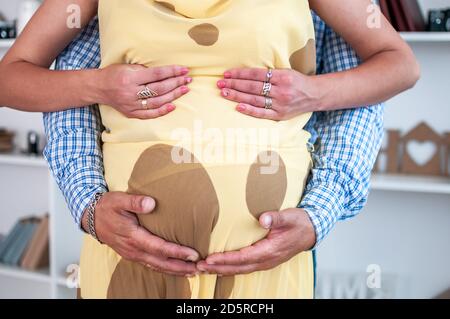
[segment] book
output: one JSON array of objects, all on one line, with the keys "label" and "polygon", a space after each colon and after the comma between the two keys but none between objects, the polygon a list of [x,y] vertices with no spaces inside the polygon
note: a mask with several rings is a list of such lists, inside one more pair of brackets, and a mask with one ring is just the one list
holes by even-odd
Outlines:
[{"label": "book", "polygon": [[405,17],[408,31],[415,32],[422,32],[426,30],[426,25],[424,17],[423,17],[421,9],[417,0],[400,0],[400,4]]},{"label": "book", "polygon": [[391,14],[389,8],[388,1],[390,0],[380,0],[380,7],[381,11],[389,22],[392,24],[392,19]]},{"label": "book", "polygon": [[32,236],[36,228],[37,223],[38,219],[34,218],[28,218],[20,221],[22,225],[19,232],[16,236],[14,240],[9,246],[5,254],[2,259],[3,263],[14,266],[18,266],[22,255]]},{"label": "book", "polygon": [[20,221],[18,221],[7,235],[0,245],[0,262],[2,262],[3,258],[6,254],[8,252],[9,248],[14,241],[18,235],[23,225]]},{"label": "book", "polygon": [[20,262],[21,267],[30,270],[36,270],[40,268],[47,267],[49,264],[49,219],[48,215],[41,219],[33,236],[22,257],[21,264]]},{"label": "book", "polygon": [[404,11],[403,10],[401,4],[399,0],[391,0],[387,2],[390,10],[393,23],[393,25],[396,29],[396,30],[400,32],[404,32],[408,31],[408,28]]}]

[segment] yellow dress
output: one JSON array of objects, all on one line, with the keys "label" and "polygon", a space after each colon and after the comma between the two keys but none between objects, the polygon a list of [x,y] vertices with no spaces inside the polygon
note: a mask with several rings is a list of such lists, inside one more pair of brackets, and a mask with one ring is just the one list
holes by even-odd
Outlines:
[{"label": "yellow dress", "polygon": [[[110,190],[149,195],[157,200],[155,213],[140,218],[141,224],[153,233],[167,240],[194,248],[204,257],[211,253],[235,250],[248,246],[266,236],[268,232],[259,226],[258,217],[264,212],[297,207],[312,163],[306,146],[310,135],[303,129],[311,114],[304,114],[288,121],[274,121],[258,119],[241,114],[235,110],[236,104],[221,97],[216,83],[227,69],[239,67],[275,68],[292,68],[307,75],[315,72],[315,45],[313,24],[307,0],[171,0],[162,1],[142,0],[99,0],[99,10],[102,67],[117,63],[140,64],[150,67],[176,64],[189,66],[193,80],[189,93],[175,101],[178,108],[167,116],[151,120],[128,119],[109,106],[101,105],[102,122],[107,128],[103,134],[105,175]],[[124,260],[110,248],[85,235],[81,259],[81,298],[313,298],[313,265],[311,252],[302,253],[272,270],[228,277],[205,275],[188,278],[159,274],[138,264]]]}]

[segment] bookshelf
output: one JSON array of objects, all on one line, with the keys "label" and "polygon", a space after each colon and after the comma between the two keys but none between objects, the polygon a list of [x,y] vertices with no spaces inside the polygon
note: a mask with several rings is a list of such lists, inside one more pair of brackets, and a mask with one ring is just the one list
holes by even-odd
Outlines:
[{"label": "bookshelf", "polygon": [[438,44],[439,42],[446,43],[450,43],[450,32],[402,32],[401,35],[404,40],[410,43],[420,42],[429,43],[437,42]]}]

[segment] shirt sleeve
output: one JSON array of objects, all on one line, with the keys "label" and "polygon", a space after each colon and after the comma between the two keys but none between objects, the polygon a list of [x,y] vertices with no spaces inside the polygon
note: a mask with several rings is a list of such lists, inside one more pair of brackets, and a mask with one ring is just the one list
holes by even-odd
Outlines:
[{"label": "shirt sleeve", "polygon": [[[316,113],[306,129],[313,131],[312,135],[317,137],[315,141],[315,151],[312,155],[314,166],[305,189],[304,195],[299,207],[306,210],[315,228],[317,240],[316,247],[320,244],[338,221],[353,217],[361,211],[367,201],[370,185],[370,177],[383,137],[383,120],[384,104],[365,106],[349,110]],[[318,73],[325,73],[336,72],[351,69],[359,65],[360,61],[351,47],[331,29],[323,24],[319,18],[315,17],[316,26],[320,32],[318,41],[320,57],[318,57]]]},{"label": "shirt sleeve", "polygon": [[[94,105],[80,108],[75,108],[59,112],[45,113],[43,118],[45,130],[47,137],[47,143],[44,154],[55,179],[65,198],[75,222],[80,226],[83,213],[96,193],[107,192],[106,183],[104,177],[103,161],[101,147],[101,133],[103,129],[100,119],[98,107]],[[98,31],[98,20],[94,19],[61,54],[56,60],[56,69],[65,70],[74,70],[90,68],[98,68],[100,64],[100,51]]]}]

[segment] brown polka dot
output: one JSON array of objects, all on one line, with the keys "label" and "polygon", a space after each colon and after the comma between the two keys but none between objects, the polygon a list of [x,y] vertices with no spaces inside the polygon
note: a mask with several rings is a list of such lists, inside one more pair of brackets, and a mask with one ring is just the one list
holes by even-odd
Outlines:
[{"label": "brown polka dot", "polygon": [[188,278],[167,275],[156,272],[140,264],[121,259],[114,272],[108,289],[107,298],[110,299],[187,299],[191,298],[191,293]]},{"label": "brown polka dot", "polygon": [[176,11],[176,9],[174,5],[170,3],[164,2],[156,2],[158,3],[162,6],[170,10],[171,11]]},{"label": "brown polka dot", "polygon": [[[151,214],[138,216],[141,225],[157,236],[171,242],[190,247],[198,251],[203,260],[208,254],[211,234],[217,222],[219,214],[219,203],[214,187],[206,170],[187,150],[176,150],[184,152],[192,159],[191,163],[176,164],[172,159],[172,146],[159,144],[149,148],[142,153],[135,165],[129,181],[128,193],[151,196],[156,200],[157,206]],[[129,295],[135,298],[189,298],[191,293],[185,288],[190,286],[186,278],[158,274],[138,264],[122,260],[116,268],[110,283],[108,294],[112,298]]]},{"label": "brown polka dot", "polygon": [[306,75],[314,75],[316,72],[316,51],[315,40],[310,39],[304,47],[294,52],[290,57],[290,62],[292,69],[297,71]]},{"label": "brown polka dot", "polygon": [[219,29],[215,26],[211,24],[205,23],[206,24],[201,24],[194,27],[189,30],[189,36],[198,44],[202,46],[211,46],[215,44],[218,40],[219,36]]},{"label": "brown polka dot", "polygon": [[189,151],[181,150],[192,159],[191,163],[176,164],[172,159],[173,146],[158,144],[144,151],[135,165],[130,179],[128,192],[134,194],[148,195],[154,198],[157,204],[156,208],[152,214],[139,215],[140,223],[154,234],[169,241],[194,248],[200,253],[202,257],[206,257],[209,249],[210,236],[218,219],[219,211],[219,202],[213,185],[207,172]]},{"label": "brown polka dot", "polygon": [[229,299],[233,290],[235,282],[235,276],[227,276],[225,277],[217,277],[214,299]]},{"label": "brown polka dot", "polygon": [[[278,153],[272,151],[260,153],[254,164],[250,168],[247,179],[246,192],[246,200],[249,211],[257,220],[262,213],[270,211],[279,211],[283,203],[286,194],[287,186],[287,178],[285,165],[281,157]],[[274,160],[271,166],[269,161],[267,164],[266,158]]]}]

